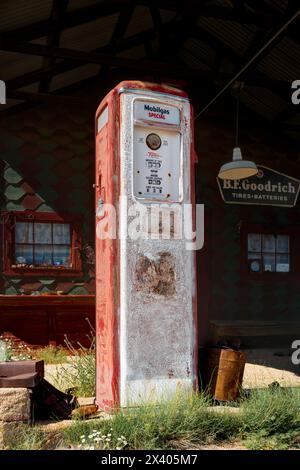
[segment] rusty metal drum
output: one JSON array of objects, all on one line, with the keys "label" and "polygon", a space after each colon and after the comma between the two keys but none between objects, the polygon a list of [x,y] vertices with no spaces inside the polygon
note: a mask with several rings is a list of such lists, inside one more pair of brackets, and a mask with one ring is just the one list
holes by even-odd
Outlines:
[{"label": "rusty metal drum", "polygon": [[239,397],[242,385],[243,376],[246,359],[245,352],[235,350],[228,348],[215,348],[205,348],[202,352],[202,360],[200,366],[200,372],[202,389],[204,390],[216,400],[221,401],[234,401]]}]

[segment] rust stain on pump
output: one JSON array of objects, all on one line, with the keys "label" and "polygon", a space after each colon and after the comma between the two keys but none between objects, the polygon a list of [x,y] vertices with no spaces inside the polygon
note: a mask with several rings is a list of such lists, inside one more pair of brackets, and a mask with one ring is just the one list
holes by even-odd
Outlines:
[{"label": "rust stain on pump", "polygon": [[157,260],[151,259],[145,255],[140,255],[135,266],[135,289],[148,293],[153,293],[167,297],[172,296],[175,292],[175,274],[173,256],[167,252],[161,252]]}]

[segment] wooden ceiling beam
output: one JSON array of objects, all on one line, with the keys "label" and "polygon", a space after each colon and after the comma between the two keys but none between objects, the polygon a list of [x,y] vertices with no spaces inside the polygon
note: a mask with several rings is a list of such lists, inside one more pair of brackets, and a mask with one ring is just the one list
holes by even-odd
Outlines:
[{"label": "wooden ceiling beam", "polygon": [[[56,75],[79,67],[83,64],[90,63],[106,64],[108,67],[112,66],[121,67],[125,70],[135,70],[137,73],[141,66],[146,67],[156,73],[163,73],[170,77],[174,75],[178,77],[190,80],[202,78],[204,74],[201,71],[193,70],[155,61],[138,61],[130,59],[119,58],[114,55],[115,53],[135,46],[153,38],[157,37],[157,28],[153,28],[149,30],[118,41],[117,47],[111,44],[92,52],[78,51],[50,47],[27,43],[27,44],[18,43],[0,40],[0,49],[11,50],[18,52],[49,57],[54,57],[65,58],[64,62],[60,62],[54,67],[50,67],[49,70],[45,71],[39,69],[33,72],[8,81],[8,87],[15,88],[19,88],[35,82],[43,77],[48,77],[52,74]],[[250,74],[246,72],[246,84],[254,86],[264,86],[285,99],[289,90],[287,84],[283,81],[273,80],[269,77],[260,73]],[[231,49],[227,47],[211,34],[198,27],[194,24],[189,33],[208,43],[221,55],[225,53],[226,57],[234,63],[241,61],[241,57]],[[181,23],[173,20],[163,25],[166,35],[172,34],[178,30],[178,25]],[[223,81],[225,78],[221,76],[214,81]]]},{"label": "wooden ceiling beam", "polygon": [[[205,3],[198,0],[188,0],[183,4],[181,1],[177,2],[173,0],[158,0],[158,4],[161,9],[176,11],[183,6],[186,9],[193,10],[195,14],[205,17],[229,21],[234,21],[243,24],[254,24],[260,26],[271,26],[278,20],[282,19],[282,14],[277,11],[262,11],[257,7],[255,10],[244,7],[245,8],[233,8]],[[138,2],[144,4],[148,3],[147,0]],[[262,4],[261,0],[257,0]],[[241,4],[240,0],[237,1]]]},{"label": "wooden ceiling beam", "polygon": [[0,50],[3,50],[28,55],[50,57],[75,62],[80,65],[85,64],[94,64],[105,65],[138,71],[142,68],[150,72],[160,72],[168,75],[172,75],[176,74],[179,77],[192,78],[196,75],[202,74],[196,70],[186,69],[179,65],[147,60],[138,60],[120,57],[113,54],[108,54],[101,52],[93,52],[81,51],[72,49],[55,47],[44,45],[28,43],[19,43],[11,41],[4,41],[0,39]]},{"label": "wooden ceiling beam", "polygon": [[[235,21],[244,24],[255,24],[259,26],[271,26],[283,16],[275,11],[253,11],[245,9],[242,13],[236,9],[206,4],[197,0],[187,0],[184,4],[185,9],[193,10],[197,14],[206,17],[231,21]],[[105,17],[114,14],[119,13],[121,9],[131,4],[131,0],[105,0],[99,3],[68,12],[62,25],[62,30],[73,27]],[[55,25],[50,18],[32,24],[2,33],[2,37],[7,39],[22,40],[30,41],[42,37],[49,35],[51,31],[55,30]],[[172,0],[157,0],[156,3],[159,8],[169,10],[175,12],[182,9],[183,3]],[[136,0],[136,4],[147,6],[149,7],[149,0]],[[299,21],[294,28],[297,33],[299,26]],[[264,3],[259,1],[260,4]]]},{"label": "wooden ceiling beam", "polygon": [[[250,44],[240,60],[236,64],[236,73],[255,56],[255,55],[274,35],[278,31],[282,24],[286,22],[288,19],[285,14],[281,19],[276,22],[271,28],[265,30],[265,28],[259,28],[254,35],[254,38],[252,39]],[[268,54],[271,49],[275,47],[281,40],[285,32],[285,30],[282,34],[277,37],[275,41],[273,41],[269,47],[265,49],[251,65],[251,68],[254,69],[257,64]],[[274,85],[271,87],[267,87],[272,91],[287,99],[288,85],[286,82],[283,87],[276,87],[276,90]],[[247,80],[248,86],[249,84],[248,75],[246,71]],[[243,4],[244,8],[245,6],[244,2]]]},{"label": "wooden ceiling beam", "polygon": [[[51,19],[54,25],[54,29],[51,31],[47,37],[47,45],[51,47],[57,47],[59,46],[62,29],[63,22],[66,15],[68,6],[69,0],[53,0]],[[40,82],[39,89],[40,92],[48,92],[50,87],[52,77],[51,74],[47,74]],[[55,65],[56,61],[54,57],[43,57],[43,63],[42,68],[45,72],[50,69]]]},{"label": "wooden ceiling beam", "polygon": [[[247,0],[247,4],[254,10],[259,14],[276,15],[276,18],[268,26],[273,26],[277,23],[285,20],[293,15],[299,7],[299,0],[289,0],[287,7],[284,13],[278,13],[278,10],[271,5],[265,3],[260,0]],[[300,43],[299,31],[300,27],[300,18],[297,18],[285,31],[285,35],[291,37],[296,43]]]},{"label": "wooden ceiling beam", "polygon": [[122,39],[126,32],[126,30],[131,20],[134,11],[136,6],[136,2],[133,0],[132,1],[121,8],[120,11],[119,16],[114,29],[110,42],[110,47],[115,48],[120,40]]},{"label": "wooden ceiling beam", "polygon": [[[50,75],[58,75],[65,72],[73,70],[82,65],[68,60],[66,61],[60,62],[46,71],[40,68],[33,71],[5,81],[9,89],[15,89],[26,86],[41,80],[43,76],[47,77]],[[147,30],[122,39],[118,44],[117,48],[113,45],[107,45],[91,51],[97,53],[97,52],[108,53],[121,52],[156,38],[157,34],[156,29],[152,28]],[[174,25],[173,21],[165,23],[165,28],[168,29]]]},{"label": "wooden ceiling beam", "polygon": [[[123,37],[130,22],[134,12],[136,5],[134,0],[132,0],[129,4],[125,4],[121,9],[115,26],[113,32],[109,45],[110,51],[112,53],[116,51],[119,42]],[[108,73],[109,67],[108,65],[101,66],[99,75],[102,76],[106,75]]]},{"label": "wooden ceiling beam", "polygon": [[[38,82],[44,78],[56,76],[71,70],[75,70],[82,65],[77,62],[67,61],[57,63],[46,71],[42,68],[36,70],[6,81],[7,89],[12,91],[29,85]],[[282,94],[286,93],[290,91],[290,84],[288,81],[276,80],[266,77],[257,76],[254,72],[247,75],[245,86],[263,87],[273,91],[274,93],[279,92]],[[213,80],[216,85],[220,86],[228,81],[231,77],[229,74],[220,73],[213,79],[211,72],[189,71],[189,74],[183,75],[183,77],[189,80],[191,84],[196,83],[201,78],[202,81]],[[129,66],[123,70],[129,71],[133,69]],[[172,76],[170,68],[168,66],[168,75]],[[142,69],[138,70],[134,66],[134,70],[136,74]]]},{"label": "wooden ceiling beam", "polygon": [[[99,3],[68,12],[62,24],[62,30],[70,28],[108,16],[119,12],[121,7],[122,8],[132,0],[104,0]],[[22,40],[28,41],[47,36],[57,28],[51,18],[33,24],[5,32],[1,34],[1,37],[5,39]]]},{"label": "wooden ceiling beam", "polygon": [[60,105],[64,104],[65,105],[73,105],[79,107],[88,107],[87,101],[74,98],[75,97],[69,96],[49,93],[33,92],[13,90],[8,93],[8,99],[12,99],[39,103],[44,101],[54,103]]},{"label": "wooden ceiling beam", "polygon": [[[253,74],[257,81],[257,85],[255,85],[252,77],[252,86],[261,86],[260,84],[265,83],[267,88],[283,100],[288,101],[290,94],[290,84],[287,80],[285,87],[284,82],[279,81],[277,86],[276,80],[272,80],[268,75],[255,69],[255,64],[253,64],[240,76],[239,80],[242,81],[247,85],[248,76]],[[195,29],[191,30],[190,34],[195,37],[205,42],[218,51],[223,52],[224,56],[233,64],[240,64],[240,69],[247,61],[243,60],[243,57],[238,54],[230,47],[226,45],[220,40],[212,34],[199,26]],[[251,82],[251,78],[249,76],[249,86]]]}]

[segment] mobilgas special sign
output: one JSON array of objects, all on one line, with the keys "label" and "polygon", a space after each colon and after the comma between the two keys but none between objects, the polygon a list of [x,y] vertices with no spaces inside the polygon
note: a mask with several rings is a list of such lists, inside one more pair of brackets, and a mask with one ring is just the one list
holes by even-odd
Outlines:
[{"label": "mobilgas special sign", "polygon": [[134,118],[144,120],[157,122],[166,124],[179,125],[180,123],[180,113],[177,107],[167,105],[152,101],[147,101],[135,100],[134,105]]},{"label": "mobilgas special sign", "polygon": [[269,168],[262,165],[257,165],[259,171],[257,175],[240,180],[223,180],[217,177],[217,180],[222,198],[226,203],[237,204],[266,205],[288,207],[292,207],[296,204],[300,186],[299,180],[286,175]]}]

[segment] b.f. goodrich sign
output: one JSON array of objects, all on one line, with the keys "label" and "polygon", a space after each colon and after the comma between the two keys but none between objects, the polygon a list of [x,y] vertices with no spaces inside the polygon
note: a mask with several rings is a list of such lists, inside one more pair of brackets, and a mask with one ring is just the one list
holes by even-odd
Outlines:
[{"label": "b.f. goodrich sign", "polygon": [[217,178],[220,191],[223,199],[227,203],[238,204],[269,205],[287,207],[292,207],[296,204],[300,186],[300,181],[296,179],[283,174],[262,165],[258,165],[258,174],[250,178],[239,180],[224,180]]}]

